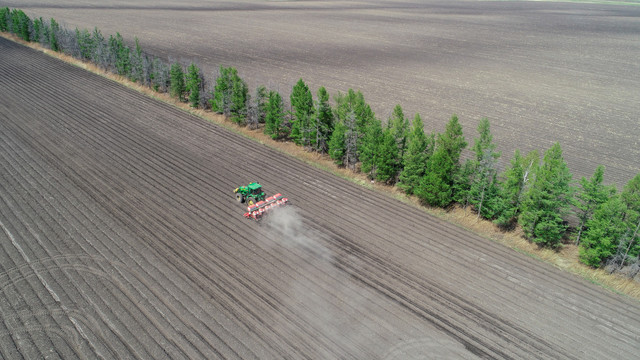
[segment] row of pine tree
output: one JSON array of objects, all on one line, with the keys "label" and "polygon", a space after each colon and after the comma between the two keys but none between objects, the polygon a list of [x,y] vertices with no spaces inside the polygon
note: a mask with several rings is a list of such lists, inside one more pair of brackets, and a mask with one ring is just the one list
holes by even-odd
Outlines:
[{"label": "row of pine tree", "polygon": [[[461,156],[468,145],[457,117],[452,115],[443,133],[425,133],[424,124],[418,113],[410,121],[399,104],[394,108],[391,116],[384,122],[377,118],[361,92],[350,89],[344,94],[337,93],[331,106],[329,92],[323,87],[318,88],[315,101],[308,85],[301,79],[292,87],[288,105],[279,92],[259,85],[253,94],[249,94],[248,86],[233,67],[221,67],[210,84],[193,62],[186,68],[178,62],[169,63],[144,53],[136,39],[133,51],[125,44],[120,33],[106,39],[98,29],[69,31],[54,20],[30,19],[23,11],[1,8],[0,13],[0,31],[13,33],[26,41],[38,42],[46,47],[95,64],[160,92],[167,92],[181,101],[189,102],[193,108],[203,108],[224,114],[237,123],[255,129],[260,128],[275,140],[289,140],[311,151],[327,154],[337,165],[366,174],[370,179],[400,188],[409,195],[414,195],[425,205],[445,208],[455,204],[472,209],[478,217],[489,220],[506,230],[520,226],[529,240],[545,247],[558,248],[569,239],[580,246],[580,261],[593,267],[607,266],[613,272],[627,265],[629,276],[635,276],[640,270],[640,173],[631,179],[620,192],[613,186],[604,185],[604,166],[599,166],[590,179],[583,178],[576,184],[566,163],[559,142],[546,150],[541,158],[537,150],[524,155],[516,151],[504,172],[498,169],[499,153],[493,140],[488,119],[481,119],[468,158],[462,162]],[[570,230],[567,220],[573,214],[578,220],[578,225]]]}]

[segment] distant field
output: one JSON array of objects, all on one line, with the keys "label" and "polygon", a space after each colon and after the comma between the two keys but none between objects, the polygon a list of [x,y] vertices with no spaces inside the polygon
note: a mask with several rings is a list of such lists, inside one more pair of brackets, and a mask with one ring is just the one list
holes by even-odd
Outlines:
[{"label": "distant field", "polygon": [[395,104],[400,103],[409,115],[420,111],[428,130],[441,131],[452,113],[458,114],[471,143],[477,122],[483,116],[491,120],[494,137],[503,153],[502,164],[506,164],[515,150],[547,149],[555,140],[560,142],[574,177],[589,176],[599,163],[607,166],[606,181],[622,185],[640,171],[640,90],[640,7],[599,3],[446,1],[299,1],[138,1],[133,4],[123,1],[89,1],[77,6],[73,1],[26,1],[0,3],[24,9],[30,16],[53,17],[70,27],[91,28],[97,26],[106,34],[120,33],[128,40],[138,37],[146,51],[185,62],[196,61],[208,73],[213,73],[219,65],[235,66],[253,89],[259,83],[278,89],[287,97],[292,86],[301,76],[314,90],[323,84],[332,94],[352,88],[361,90],[380,118],[387,118]]}]

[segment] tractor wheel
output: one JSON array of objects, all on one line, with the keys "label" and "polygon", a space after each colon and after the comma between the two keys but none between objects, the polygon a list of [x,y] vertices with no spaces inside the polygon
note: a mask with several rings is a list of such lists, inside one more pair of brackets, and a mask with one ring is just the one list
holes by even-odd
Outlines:
[{"label": "tractor wheel", "polygon": [[256,202],[255,198],[253,197],[248,197],[247,200],[247,202],[251,202],[249,203],[255,204]]},{"label": "tractor wheel", "polygon": [[241,203],[243,203],[245,199],[244,200],[244,196],[240,193],[237,193],[236,196],[236,200]]}]

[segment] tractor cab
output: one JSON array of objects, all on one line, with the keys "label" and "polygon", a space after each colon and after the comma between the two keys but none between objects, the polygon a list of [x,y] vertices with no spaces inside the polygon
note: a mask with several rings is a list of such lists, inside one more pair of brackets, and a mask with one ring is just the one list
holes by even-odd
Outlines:
[{"label": "tractor cab", "polygon": [[258,197],[262,196],[263,198],[265,194],[264,193],[262,190],[262,186],[258,183],[252,183],[247,186],[247,187],[249,190],[251,195],[253,195]]},{"label": "tractor cab", "polygon": [[264,200],[266,196],[262,189],[262,186],[258,183],[251,183],[246,186],[242,186],[235,189],[234,192],[236,195],[237,202],[244,203],[245,201],[255,203],[255,202]]}]

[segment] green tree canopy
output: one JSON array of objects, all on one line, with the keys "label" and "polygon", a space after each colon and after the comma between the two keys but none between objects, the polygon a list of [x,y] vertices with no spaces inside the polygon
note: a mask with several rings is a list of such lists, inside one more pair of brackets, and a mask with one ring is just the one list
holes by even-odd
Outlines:
[{"label": "green tree canopy", "polygon": [[[621,239],[627,228],[623,221],[625,206],[621,200],[619,195],[615,194],[607,199],[604,203],[599,204],[594,211],[593,216],[586,221],[586,228],[580,244],[579,253],[580,261],[593,267],[599,267],[616,252]],[[597,175],[598,169],[595,175]]]},{"label": "green tree canopy", "polygon": [[494,222],[505,229],[514,226],[520,212],[520,206],[523,198],[537,172],[539,160],[539,156],[537,151],[530,152],[526,157],[522,157],[519,150],[516,150],[508,168],[500,176],[502,180],[500,188],[500,195],[498,198],[498,205],[497,216]]},{"label": "green tree canopy", "polygon": [[179,99],[180,101],[184,101],[184,96],[186,87],[185,86],[184,72],[182,66],[177,61],[171,65],[170,74],[170,95]]},{"label": "green tree canopy", "polygon": [[284,134],[283,128],[284,118],[284,106],[281,95],[276,91],[271,90],[269,93],[268,101],[266,109],[264,133],[271,136],[272,139],[280,139]]},{"label": "green tree canopy", "polygon": [[400,173],[398,186],[408,194],[413,194],[415,187],[417,187],[426,171],[426,163],[433,153],[435,145],[435,137],[433,133],[427,136],[424,131],[424,124],[419,114],[416,114],[413,120],[411,130],[408,136],[407,145],[407,150],[404,154],[402,172]]},{"label": "green tree canopy", "polygon": [[186,79],[186,91],[189,95],[189,100],[191,107],[195,108],[199,106],[200,100],[200,89],[202,81],[199,68],[193,63],[191,63],[187,70]]},{"label": "green tree canopy", "polygon": [[572,176],[564,160],[559,142],[555,144],[545,152],[543,163],[539,169],[532,186],[527,193],[523,202],[519,222],[526,236],[534,242],[544,246],[555,248],[559,247],[567,226],[565,219],[569,212],[572,201],[572,190],[570,185]]},{"label": "green tree canopy", "polygon": [[334,123],[333,111],[329,103],[329,95],[324,87],[319,87],[317,94],[317,98],[316,107],[314,112],[316,129],[316,150],[320,152],[328,152],[328,143],[333,131]]},{"label": "green tree canopy", "polygon": [[365,133],[360,150],[361,171],[366,174],[371,179],[375,179],[378,167],[378,157],[383,155],[382,152],[381,145],[383,138],[383,131],[381,121],[377,119],[375,119],[370,122],[365,131]]},{"label": "green tree canopy", "polygon": [[458,171],[461,152],[467,145],[463,135],[462,128],[456,115],[453,115],[445,128],[445,132],[438,135],[436,142],[436,147],[434,153],[427,162],[425,176],[416,190],[416,194],[423,202],[433,206],[445,207],[453,201],[453,193],[454,175]]},{"label": "green tree canopy", "polygon": [[582,177],[580,181],[580,186],[581,186],[576,195],[576,206],[578,210],[577,214],[579,221],[576,239],[576,244],[580,243],[581,235],[585,225],[591,218],[598,207],[609,199],[609,197],[615,193],[615,188],[606,186],[603,184],[604,176],[604,166],[600,165],[596,169],[592,177],[589,179]]},{"label": "green tree canopy", "polygon": [[212,110],[230,117],[236,122],[242,122],[246,114],[246,106],[248,94],[248,87],[244,80],[240,78],[236,69],[232,67],[226,67],[220,66],[219,75],[216,80],[215,84],[213,97],[210,102]]},{"label": "green tree canopy", "polygon": [[293,111],[291,125],[291,138],[297,145],[310,146],[312,141],[315,142],[315,134],[310,133],[315,130],[315,124],[312,124],[313,102],[312,93],[301,77],[293,87],[290,97],[291,104]]}]

